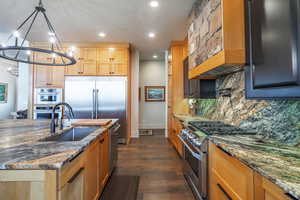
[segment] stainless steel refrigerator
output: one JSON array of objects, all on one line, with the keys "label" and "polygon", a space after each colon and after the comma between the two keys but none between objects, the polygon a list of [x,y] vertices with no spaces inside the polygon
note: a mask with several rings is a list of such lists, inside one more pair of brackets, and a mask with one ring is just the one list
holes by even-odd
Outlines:
[{"label": "stainless steel refrigerator", "polygon": [[65,82],[65,102],[69,103],[72,107],[74,111],[75,118],[82,119],[101,119],[118,118],[121,125],[120,132],[120,136],[119,143],[126,143],[127,121],[126,109],[127,99],[127,77],[76,77],[70,76],[72,77],[66,77]]}]

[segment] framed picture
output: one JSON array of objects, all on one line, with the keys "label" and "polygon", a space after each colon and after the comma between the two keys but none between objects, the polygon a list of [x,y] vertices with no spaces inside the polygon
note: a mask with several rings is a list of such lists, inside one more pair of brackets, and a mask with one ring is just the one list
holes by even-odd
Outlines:
[{"label": "framed picture", "polygon": [[145,86],[145,101],[148,102],[161,102],[165,101],[165,86]]},{"label": "framed picture", "polygon": [[8,85],[7,83],[0,83],[0,103],[7,103]]}]

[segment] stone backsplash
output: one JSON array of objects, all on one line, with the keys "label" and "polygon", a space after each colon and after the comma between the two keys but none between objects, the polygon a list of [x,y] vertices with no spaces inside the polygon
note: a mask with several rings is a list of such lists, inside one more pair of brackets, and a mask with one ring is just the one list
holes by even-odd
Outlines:
[{"label": "stone backsplash", "polygon": [[189,50],[189,64],[190,68],[194,68],[216,54],[223,50],[222,17],[221,0],[197,0],[194,5],[192,10],[189,16],[189,28],[188,32]]},{"label": "stone backsplash", "polygon": [[202,100],[198,99],[198,115],[215,120],[223,121],[232,124],[247,128],[255,129],[259,135],[262,135],[268,138],[276,139],[286,143],[296,144],[300,142],[300,101],[294,100],[247,100],[245,97],[244,71],[236,73],[221,77],[217,81],[217,89],[232,88],[232,94],[231,98],[227,97],[219,97],[215,100]]}]

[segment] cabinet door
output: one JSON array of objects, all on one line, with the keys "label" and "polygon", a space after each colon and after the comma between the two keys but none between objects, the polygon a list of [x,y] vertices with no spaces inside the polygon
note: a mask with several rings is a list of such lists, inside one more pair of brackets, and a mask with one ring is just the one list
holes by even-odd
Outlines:
[{"label": "cabinet door", "polygon": [[111,57],[112,61],[116,63],[120,63],[124,64],[128,61],[127,54],[127,49],[121,48],[116,48],[118,49],[111,50]]},{"label": "cabinet door", "polygon": [[64,75],[65,71],[63,66],[54,66],[52,67],[51,68],[51,83],[53,87],[62,88],[64,88]]},{"label": "cabinet door", "polygon": [[[214,196],[220,193],[221,188],[229,194],[232,199],[254,200],[254,175],[253,171],[238,160],[229,155],[220,148],[210,142],[209,147],[209,161],[210,165],[209,170],[210,188],[215,188],[214,190],[210,190],[210,196],[216,198],[209,198],[212,199],[219,199]],[[219,184],[220,186],[216,185]]]},{"label": "cabinet door", "polygon": [[[298,34],[299,36],[299,13],[297,9],[300,5],[299,1],[287,0],[284,1],[280,0],[251,0],[251,23],[249,29],[251,33],[252,54],[250,54],[250,67],[246,67],[246,96],[249,98],[283,98],[300,97],[300,65],[299,60],[300,56]],[[277,13],[269,7],[278,8]]]},{"label": "cabinet door", "polygon": [[120,76],[126,76],[128,74],[127,71],[127,64],[112,62],[111,69],[111,75]]},{"label": "cabinet door", "polygon": [[99,173],[98,169],[99,165],[99,144],[100,143],[96,142],[90,146],[87,150],[86,161],[85,166],[86,164],[85,173],[85,194],[86,200],[94,200],[98,194],[99,190],[98,192],[99,185],[98,187],[99,181]]},{"label": "cabinet door", "polygon": [[37,88],[41,88],[50,87],[51,85],[51,71],[50,71],[48,66],[36,65],[34,67],[35,83],[35,87]]},{"label": "cabinet door", "polygon": [[111,61],[111,52],[113,51],[108,49],[110,48],[99,48],[98,51],[98,58],[100,63],[110,63]]},{"label": "cabinet door", "polygon": [[59,193],[59,199],[62,200],[84,200],[84,169],[82,168],[77,172],[75,173],[73,177],[69,180]]},{"label": "cabinet door", "polygon": [[65,75],[75,76],[76,75],[80,75],[84,72],[83,71],[81,63],[82,59],[81,54],[81,50],[82,49],[78,48],[73,52],[74,58],[75,59],[77,63],[74,65],[66,66],[65,69]]},{"label": "cabinet door", "polygon": [[83,71],[83,75],[97,75],[97,49],[95,48],[82,48],[81,51],[81,58],[82,58],[81,62]]},{"label": "cabinet door", "polygon": [[293,198],[287,195],[285,191],[284,191],[276,185],[265,178],[261,175],[257,173],[256,172],[254,177],[255,189],[255,199],[260,200],[290,200],[295,199],[297,198]]},{"label": "cabinet door", "polygon": [[104,141],[104,137],[102,136],[99,141],[99,166],[98,168],[99,172],[98,170],[99,176],[99,186],[98,184],[99,189],[98,189],[100,192],[101,193],[104,187],[103,182],[103,181],[105,177],[103,161],[104,163],[104,144],[103,146]]},{"label": "cabinet door", "polygon": [[104,187],[109,175],[109,143],[108,136],[107,131],[100,140],[100,148],[99,146],[100,152],[100,168],[99,166],[100,172],[100,188],[104,189],[102,188]]},{"label": "cabinet door", "polygon": [[107,76],[107,75],[111,75],[112,67],[111,63],[99,63],[98,66],[98,75]]}]

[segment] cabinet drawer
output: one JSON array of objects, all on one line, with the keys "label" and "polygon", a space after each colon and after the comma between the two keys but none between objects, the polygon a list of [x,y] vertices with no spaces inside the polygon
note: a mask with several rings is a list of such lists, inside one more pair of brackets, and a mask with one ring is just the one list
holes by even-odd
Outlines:
[{"label": "cabinet drawer", "polygon": [[84,153],[82,153],[70,162],[66,164],[65,165],[59,172],[59,182],[58,187],[59,189],[63,188],[66,183],[79,171],[84,167]]},{"label": "cabinet drawer", "polygon": [[[254,193],[253,195],[254,185],[254,175],[252,170],[246,166],[236,159],[232,157],[223,151],[214,144],[210,143],[209,150],[209,155],[210,173],[214,176],[218,177],[219,180],[222,180],[222,185],[227,188],[233,195],[232,199],[237,199],[250,200],[254,199]],[[211,195],[213,192],[211,190]]]}]

